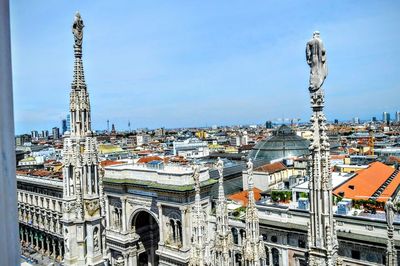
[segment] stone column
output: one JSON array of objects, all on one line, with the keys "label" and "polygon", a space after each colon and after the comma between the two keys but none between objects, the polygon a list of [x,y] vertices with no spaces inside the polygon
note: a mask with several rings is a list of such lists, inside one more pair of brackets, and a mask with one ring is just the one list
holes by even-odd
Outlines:
[{"label": "stone column", "polygon": [[111,227],[110,220],[110,214],[111,216],[110,210],[108,197],[106,195],[105,200],[106,216],[106,223],[107,227],[111,228],[109,227]]},{"label": "stone column", "polygon": [[136,250],[134,251],[129,252],[129,256],[128,263],[129,266],[137,266],[137,252]]},{"label": "stone column", "polygon": [[62,250],[63,241],[61,240],[58,241],[59,256],[57,258],[58,261],[62,261],[63,257]]},{"label": "stone column", "polygon": [[42,236],[40,240],[41,242],[41,253],[44,254],[45,250],[44,241],[44,237]]},{"label": "stone column", "polygon": [[92,188],[92,179],[91,170],[91,166],[89,165],[87,166],[88,172],[87,174],[88,178],[88,193],[91,195],[93,193]]},{"label": "stone column", "polygon": [[54,258],[55,260],[56,256],[56,244],[54,240],[54,238],[51,239],[52,245],[52,258]]},{"label": "stone column", "polygon": [[25,229],[24,232],[25,232],[25,236],[26,240],[25,240],[28,246],[29,242],[29,233],[27,229]]},{"label": "stone column", "polygon": [[162,205],[161,203],[157,203],[158,211],[159,215],[159,227],[160,239],[159,241],[160,245],[164,245],[164,228],[165,228],[163,219],[164,220],[162,212]]},{"label": "stone column", "polygon": [[182,220],[181,224],[182,234],[182,248],[188,248],[189,244],[188,242],[190,238],[191,237],[188,237],[190,233],[189,230],[189,225],[187,222],[188,217],[187,212],[188,207],[180,207],[181,213],[181,218]]},{"label": "stone column", "polygon": [[0,265],[20,265],[20,248],[18,232],[17,197],[16,177],[15,166],[16,168],[15,153],[14,124],[12,80],[11,59],[10,29],[9,6],[9,0],[0,0],[0,74],[1,72],[0,85],[1,90],[0,99],[0,126],[1,130],[0,139],[1,161],[0,166],[0,192],[1,196],[0,205],[0,212],[1,216],[0,223],[0,234],[1,238],[0,245]]},{"label": "stone column", "polygon": [[128,254],[127,253],[123,253],[124,263],[124,265],[128,265]]},{"label": "stone column", "polygon": [[126,203],[127,199],[126,197],[122,197],[121,199],[122,205],[122,212],[121,216],[123,217],[121,217],[122,223],[122,231],[124,234],[127,230],[126,219],[127,221],[126,208]]},{"label": "stone column", "polygon": [[20,242],[22,243],[24,240],[23,230],[21,227],[20,232]]},{"label": "stone column", "polygon": [[45,254],[48,255],[50,255],[50,241],[49,237],[46,237],[46,243],[47,249]]}]

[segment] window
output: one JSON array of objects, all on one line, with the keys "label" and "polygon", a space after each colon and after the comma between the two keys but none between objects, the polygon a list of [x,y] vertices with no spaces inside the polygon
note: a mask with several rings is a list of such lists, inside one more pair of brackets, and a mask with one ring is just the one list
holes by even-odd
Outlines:
[{"label": "window", "polygon": [[305,240],[304,242],[302,239],[298,239],[298,247],[303,248],[307,247],[306,246]]},{"label": "window", "polygon": [[358,259],[359,261],[360,257],[360,251],[354,250],[352,250],[351,253],[352,258],[354,259]]},{"label": "window", "polygon": [[271,239],[272,242],[275,243],[277,242],[277,236],[272,236]]}]

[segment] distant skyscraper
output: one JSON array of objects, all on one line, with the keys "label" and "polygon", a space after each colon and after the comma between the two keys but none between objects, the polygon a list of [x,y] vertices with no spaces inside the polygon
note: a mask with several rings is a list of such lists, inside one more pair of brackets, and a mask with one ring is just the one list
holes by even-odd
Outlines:
[{"label": "distant skyscraper", "polygon": [[266,121],[266,125],[265,123],[267,129],[271,129],[272,127],[272,122],[270,121]]},{"label": "distant skyscraper", "polygon": [[377,120],[378,119],[374,116],[373,118],[372,116],[372,122],[376,122]]},{"label": "distant skyscraper", "polygon": [[61,130],[63,131],[61,131],[63,135],[67,130],[67,119],[62,119],[61,124]]},{"label": "distant skyscraper", "polygon": [[354,117],[353,120],[354,125],[355,124],[359,124],[360,122],[360,121],[359,117]]},{"label": "distant skyscraper", "polygon": [[334,122],[334,124],[338,124],[339,123],[338,119],[335,119]]},{"label": "distant skyscraper", "polygon": [[382,120],[385,124],[389,124],[390,122],[390,113],[386,112],[383,112],[383,115]]},{"label": "distant skyscraper", "polygon": [[53,139],[59,139],[60,137],[60,131],[58,127],[53,127],[52,129],[52,133]]},{"label": "distant skyscraper", "polygon": [[400,123],[400,111],[397,111],[395,114],[395,121],[396,123]]},{"label": "distant skyscraper", "polygon": [[68,132],[69,131],[70,133],[71,129],[71,125],[70,114],[67,114],[66,123],[66,127]]},{"label": "distant skyscraper", "polygon": [[38,131],[34,130],[35,131],[31,131],[31,137],[33,140],[37,140],[39,138],[39,134]]},{"label": "distant skyscraper", "polygon": [[49,131],[47,130],[42,130],[41,135],[40,137],[46,139],[49,137]]}]

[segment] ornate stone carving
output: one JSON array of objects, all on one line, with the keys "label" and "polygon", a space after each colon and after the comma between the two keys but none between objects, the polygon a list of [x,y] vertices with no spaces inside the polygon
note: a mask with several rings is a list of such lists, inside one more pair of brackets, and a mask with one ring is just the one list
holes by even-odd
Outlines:
[{"label": "ornate stone carving", "polygon": [[322,40],[320,38],[320,34],[317,30],[313,34],[313,38],[307,43],[306,48],[306,55],[307,63],[310,67],[310,72],[309,91],[312,93],[316,93],[322,86],[328,73],[327,69],[326,58],[326,51],[323,44]]},{"label": "ornate stone carving", "polygon": [[86,210],[89,215],[92,216],[98,211],[100,210],[100,204],[99,200],[86,200],[85,203]]},{"label": "ornate stone carving", "polygon": [[310,178],[309,182],[310,196],[310,221],[308,225],[308,265],[326,265],[331,266],[336,265],[337,257],[337,242],[336,229],[333,218],[332,201],[332,184],[330,170],[330,153],[328,138],[326,132],[326,119],[323,112],[324,100],[324,95],[322,87],[327,75],[326,52],[322,41],[319,37],[319,32],[314,32],[313,39],[308,42],[306,48],[306,56],[307,62],[310,67],[310,76],[309,87],[311,102],[313,113],[310,120],[313,134],[309,148],[311,154],[309,158],[308,171]]}]

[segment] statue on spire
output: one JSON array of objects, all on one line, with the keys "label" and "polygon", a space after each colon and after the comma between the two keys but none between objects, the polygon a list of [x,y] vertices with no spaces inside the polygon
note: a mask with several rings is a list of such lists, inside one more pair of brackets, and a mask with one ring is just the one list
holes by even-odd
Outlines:
[{"label": "statue on spire", "polygon": [[84,25],[79,12],[78,11],[75,15],[74,24],[73,22],[72,31],[74,36],[75,42],[75,46],[80,46],[82,45],[83,35],[83,29]]},{"label": "statue on spire", "polygon": [[320,34],[317,30],[313,34],[313,38],[307,43],[306,48],[306,54],[307,64],[311,67],[310,71],[309,92],[313,93],[317,92],[322,86],[325,80],[328,73],[327,67],[326,56],[326,51],[323,44],[322,40],[320,38]]}]

